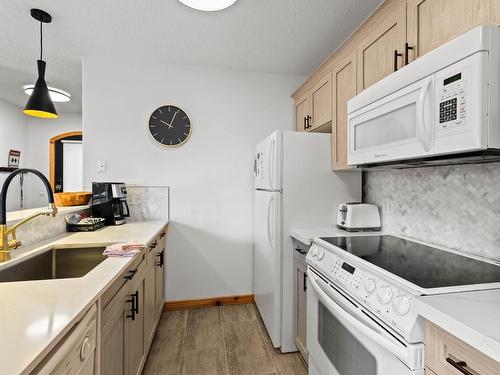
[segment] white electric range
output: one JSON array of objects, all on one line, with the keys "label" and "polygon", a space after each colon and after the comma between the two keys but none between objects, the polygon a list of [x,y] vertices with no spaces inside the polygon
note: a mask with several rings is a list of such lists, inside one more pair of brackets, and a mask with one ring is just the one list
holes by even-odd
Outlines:
[{"label": "white electric range", "polygon": [[307,256],[309,285],[308,292],[308,346],[311,375],[383,375],[387,374],[404,375],[424,375],[424,321],[414,307],[414,297],[420,296],[489,289],[500,289],[500,265],[440,247],[389,235],[369,235],[350,237],[339,236],[315,239]]}]

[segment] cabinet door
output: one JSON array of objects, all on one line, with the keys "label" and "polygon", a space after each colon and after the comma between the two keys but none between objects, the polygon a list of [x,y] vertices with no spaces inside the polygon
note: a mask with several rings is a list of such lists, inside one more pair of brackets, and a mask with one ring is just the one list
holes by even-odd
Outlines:
[{"label": "cabinet door", "polygon": [[415,52],[417,56],[421,56],[436,48],[459,35],[473,28],[478,25],[491,23],[490,18],[491,0],[408,0],[408,39],[410,44],[416,47]]},{"label": "cabinet door", "polygon": [[165,248],[163,247],[158,249],[158,256],[157,263],[155,268],[156,278],[156,311],[159,319],[163,311],[165,303],[165,297],[164,293],[166,272],[166,267],[164,263]]},{"label": "cabinet door", "polygon": [[499,26],[500,24],[500,0],[491,0],[491,23],[494,25]]},{"label": "cabinet door", "polygon": [[296,131],[306,131],[306,120],[307,116],[310,116],[310,99],[309,92],[296,101]]},{"label": "cabinet door", "polygon": [[106,321],[101,330],[101,373],[112,375],[125,375],[125,326],[127,321],[126,314],[127,304],[125,300],[126,294],[126,289],[116,295],[106,308],[110,315],[106,314]]},{"label": "cabinet door", "polygon": [[310,120],[309,125],[311,126],[310,130],[323,126],[332,120],[331,101],[332,88],[331,85],[331,71],[327,71],[321,78],[311,89],[311,95],[312,117]]},{"label": "cabinet door", "polygon": [[347,101],[357,94],[356,85],[357,78],[356,65],[356,52],[354,51],[345,58],[334,65],[333,72],[333,119],[332,142],[332,166],[334,170],[348,169],[347,160],[348,143],[347,132],[348,127],[347,120]]},{"label": "cabinet door", "polygon": [[144,328],[145,348],[149,348],[149,346],[152,341],[155,331],[156,324],[158,316],[157,312],[156,303],[156,249],[152,249],[148,255],[144,285],[145,289],[144,308]]},{"label": "cabinet door", "polygon": [[299,350],[306,361],[308,356],[307,349],[307,285],[306,277],[307,279],[306,266],[301,263],[302,262],[295,261],[296,269],[296,315],[297,319],[296,326],[297,330],[296,343]]},{"label": "cabinet door", "polygon": [[367,36],[358,43],[358,92],[363,90],[395,71],[395,51],[402,55],[396,58],[397,68],[401,67],[403,63],[403,58],[402,54],[406,40],[406,5],[402,1],[400,6],[390,13],[380,15],[380,22],[375,22],[369,29],[364,31]]},{"label": "cabinet door", "polygon": [[128,298],[131,299],[135,299],[135,315],[133,319],[127,318],[125,326],[125,336],[126,344],[125,349],[126,375],[139,375],[145,358],[144,341],[144,319],[145,313],[144,309],[145,289],[145,276],[144,271],[134,277],[128,291],[129,291]]}]

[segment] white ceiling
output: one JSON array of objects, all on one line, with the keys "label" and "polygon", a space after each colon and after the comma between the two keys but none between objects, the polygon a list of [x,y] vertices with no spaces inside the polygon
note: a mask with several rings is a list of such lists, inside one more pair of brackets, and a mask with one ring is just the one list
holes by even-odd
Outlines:
[{"label": "white ceiling", "polygon": [[57,103],[57,111],[81,111],[81,56],[98,56],[115,59],[146,60],[154,62],[219,67],[290,74],[307,75],[325,58],[380,4],[383,0],[240,0],[233,6],[223,11],[206,13],[187,8],[176,0],[50,0],[0,0],[0,97],[23,106],[28,97],[22,92],[21,86],[36,79],[36,60],[39,54],[39,24],[29,16],[29,8],[38,7],[52,14],[54,22],[44,27],[44,58],[47,62],[47,80],[50,85],[69,91],[75,99],[68,103]]}]

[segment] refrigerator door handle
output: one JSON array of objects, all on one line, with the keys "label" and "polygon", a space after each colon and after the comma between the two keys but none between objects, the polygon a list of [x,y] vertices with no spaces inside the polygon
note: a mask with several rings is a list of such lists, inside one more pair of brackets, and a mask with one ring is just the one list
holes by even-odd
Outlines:
[{"label": "refrigerator door handle", "polygon": [[274,189],[274,168],[275,160],[274,156],[275,146],[275,140],[273,139],[270,145],[269,152],[269,158],[268,156],[269,164],[268,168],[269,178],[269,182],[271,190]]},{"label": "refrigerator door handle", "polygon": [[[273,196],[272,196],[269,202],[267,220],[267,230],[268,242],[272,249],[274,250],[274,237],[272,233],[273,231],[271,225],[271,208],[274,204],[275,197]],[[274,223],[274,218],[273,221]]]}]

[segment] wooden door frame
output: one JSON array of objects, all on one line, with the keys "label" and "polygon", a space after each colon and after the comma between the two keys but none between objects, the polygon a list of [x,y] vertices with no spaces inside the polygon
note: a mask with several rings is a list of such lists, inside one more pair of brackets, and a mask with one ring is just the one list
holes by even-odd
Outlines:
[{"label": "wooden door frame", "polygon": [[57,141],[70,137],[77,136],[83,136],[82,131],[73,131],[64,133],[55,136],[50,139],[49,156],[49,182],[54,192],[55,190],[55,145]]}]

